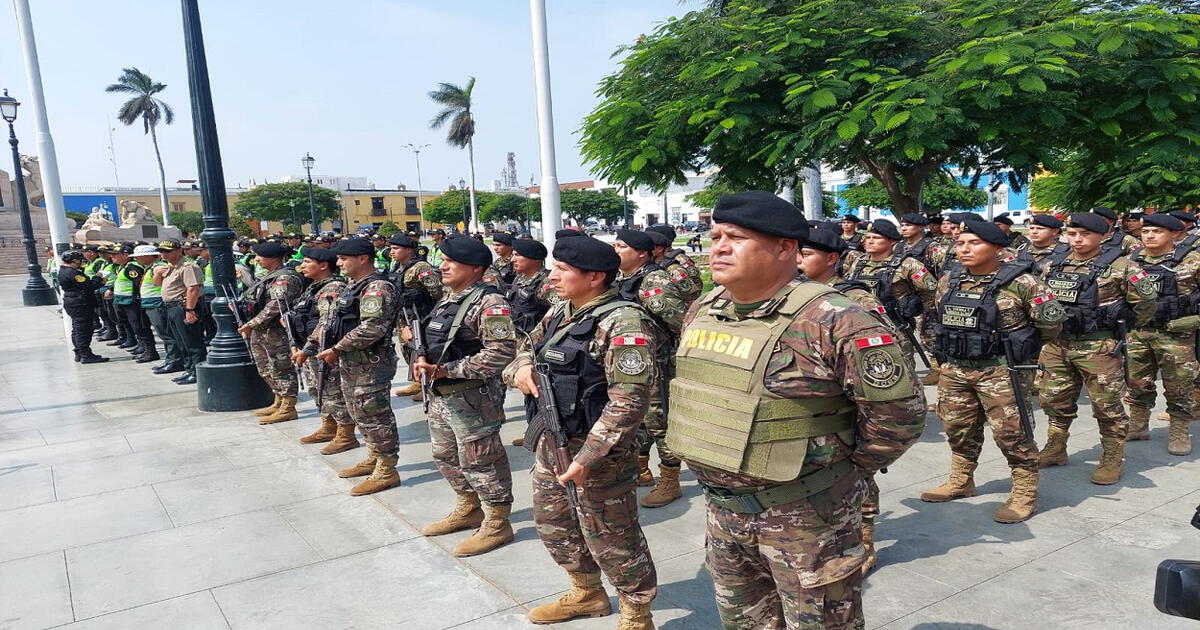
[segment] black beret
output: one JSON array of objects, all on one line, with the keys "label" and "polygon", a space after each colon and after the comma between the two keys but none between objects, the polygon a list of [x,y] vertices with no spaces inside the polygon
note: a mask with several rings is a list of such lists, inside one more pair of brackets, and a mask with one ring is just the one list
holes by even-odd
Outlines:
[{"label": "black beret", "polygon": [[646,230],[645,235],[649,236],[655,246],[668,247],[672,244],[672,240],[665,235],[658,231]]},{"label": "black beret", "polygon": [[338,242],[330,249],[335,255],[350,256],[375,255],[375,249],[370,242],[364,239],[349,238]]},{"label": "black beret", "polygon": [[633,249],[644,251],[651,251],[654,246],[654,241],[647,233],[636,230],[617,229],[616,234],[616,239],[621,241]]},{"label": "black beret", "polygon": [[899,218],[900,223],[905,223],[922,226],[930,224],[930,219],[924,215],[919,213],[911,213],[903,215]]},{"label": "black beret", "polygon": [[327,248],[311,247],[306,246],[301,249],[302,256],[316,261],[330,263],[332,265],[336,264],[337,256],[332,250]]},{"label": "black beret", "polygon": [[1168,214],[1150,214],[1144,216],[1143,221],[1144,226],[1150,226],[1159,227],[1174,231],[1181,231],[1185,229],[1185,226],[1181,220]]},{"label": "black beret", "polygon": [[1113,221],[1117,221],[1117,214],[1110,208],[1103,206],[1095,206],[1088,211]]},{"label": "black beret", "polygon": [[667,237],[669,241],[673,243],[677,236],[676,231],[671,226],[664,224],[657,225],[651,226],[646,229],[647,232],[657,232]]},{"label": "black beret", "polygon": [[560,229],[555,232],[555,238],[558,239],[574,237],[579,236],[584,236],[584,234],[578,230],[573,229],[569,228],[563,228],[565,229]]},{"label": "black beret", "polygon": [[1005,212],[995,216],[992,221],[994,223],[1002,223],[1009,226],[1013,226],[1013,220],[1009,217],[1009,213]]},{"label": "black beret", "polygon": [[1197,219],[1196,215],[1192,213],[1180,210],[1168,212],[1169,215],[1174,217],[1182,221],[1195,223]]},{"label": "black beret", "polygon": [[618,269],[620,265],[620,258],[611,245],[595,238],[580,234],[579,238],[565,238],[555,242],[553,251],[555,259],[584,271],[610,272]]},{"label": "black beret", "polygon": [[721,196],[715,206],[712,216],[713,223],[729,223],[767,234],[800,241],[806,240],[809,232],[807,221],[797,207],[774,194],[766,191],[749,191]]},{"label": "black beret", "polygon": [[802,247],[805,247],[831,253],[843,253],[848,247],[845,241],[837,234],[827,229],[821,228],[810,231],[808,238],[802,243]]},{"label": "black beret", "polygon": [[1064,223],[1052,214],[1036,214],[1029,220],[1030,224],[1044,227],[1052,229],[1061,229]]},{"label": "black beret", "polygon": [[415,249],[419,244],[406,234],[400,233],[394,233],[388,240],[389,244],[402,247]]},{"label": "black beret", "polygon": [[1101,215],[1090,213],[1077,213],[1069,216],[1067,225],[1070,227],[1080,228],[1101,234],[1107,234],[1109,227]]},{"label": "black beret", "polygon": [[901,240],[901,236],[898,231],[897,226],[890,221],[885,219],[877,219],[868,227],[868,232],[876,234],[892,240]]},{"label": "black beret", "polygon": [[290,249],[280,244],[273,242],[267,242],[255,245],[252,249],[256,255],[265,258],[282,258],[289,255]]},{"label": "black beret", "polygon": [[949,213],[941,216],[941,222],[947,222],[956,224],[962,222],[956,217],[959,217],[960,213]]},{"label": "black beret", "polygon": [[524,238],[513,240],[512,245],[515,252],[523,257],[538,260],[544,260],[547,256],[547,249],[541,242],[531,239]]},{"label": "black beret", "polygon": [[492,251],[481,241],[474,238],[461,236],[454,236],[446,239],[442,244],[442,251],[444,258],[468,265],[487,266],[491,264],[493,260]]},{"label": "black beret", "polygon": [[985,221],[971,221],[962,223],[961,233],[966,234],[973,234],[977,236],[982,240],[989,243],[1003,247],[1007,246],[1011,242],[1011,237],[993,223],[989,223]]},{"label": "black beret", "polygon": [[1123,220],[1132,221],[1139,221],[1144,219],[1145,214],[1140,212],[1130,212],[1123,217]]},{"label": "black beret", "polygon": [[928,219],[931,224],[935,224],[943,222],[944,219],[942,215],[934,215],[928,218]]},{"label": "black beret", "polygon": [[963,212],[961,217],[961,222],[978,222],[985,223],[987,222],[982,215],[974,212]]},{"label": "black beret", "polygon": [[846,214],[840,219],[843,221],[849,221],[855,223],[861,222],[860,218],[853,214]]},{"label": "black beret", "polygon": [[494,243],[512,246],[514,240],[512,235],[504,232],[497,232],[493,234],[492,239]]}]

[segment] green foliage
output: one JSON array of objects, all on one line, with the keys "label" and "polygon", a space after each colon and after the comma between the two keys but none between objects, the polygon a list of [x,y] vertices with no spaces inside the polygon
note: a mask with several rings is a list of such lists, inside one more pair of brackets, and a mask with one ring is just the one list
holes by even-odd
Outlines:
[{"label": "green foliage", "polygon": [[[962,211],[980,207],[987,203],[987,192],[964,185],[945,173],[938,173],[928,179],[923,188],[924,207],[934,213],[946,210]],[[846,201],[852,208],[871,207],[895,211],[893,200],[878,180],[871,179],[839,192],[837,196]]]},{"label": "green foliage", "polygon": [[476,79],[470,76],[467,85],[461,86],[442,82],[437,89],[428,93],[429,98],[442,107],[430,124],[431,128],[438,129],[449,123],[447,134],[447,143],[458,148],[466,147],[475,134],[475,123],[472,112],[472,94]]},{"label": "green foliage", "polygon": [[713,183],[700,190],[685,196],[685,201],[697,207],[712,210],[721,196],[736,192],[735,188],[723,183]]},{"label": "green foliage", "polygon": [[524,231],[530,221],[540,221],[541,213],[541,206],[540,199],[530,198],[515,194],[492,194],[487,201],[480,204],[480,220],[486,222],[494,222],[500,224],[504,224],[510,221],[516,222]]},{"label": "green foliage", "polygon": [[[625,221],[625,201],[622,195],[612,190],[564,190],[559,193],[562,214],[581,226],[586,219],[593,218],[605,223],[612,224]],[[632,201],[628,201],[628,207],[630,215],[636,211],[636,204]]]},{"label": "green foliage", "polygon": [[155,81],[136,67],[125,68],[117,83],[108,85],[105,91],[109,93],[119,93],[133,95],[121,107],[118,113],[118,119],[126,125],[132,125],[140,119],[143,123],[145,133],[149,134],[160,121],[168,125],[174,122],[174,114],[172,108],[156,96],[167,88],[165,84]]},{"label": "green foliage", "polygon": [[[426,220],[435,223],[446,225],[455,225],[463,221],[464,213],[464,207],[468,208],[467,212],[469,217],[469,190],[464,189],[445,192],[433,199],[425,201],[423,207],[423,215]],[[476,191],[477,204],[482,208],[499,195],[488,192]]]},{"label": "green foliage", "polygon": [[228,222],[230,228],[239,236],[244,236],[249,237],[256,236],[260,233],[244,218],[236,215],[231,215]]},{"label": "green foliage", "polygon": [[195,237],[204,229],[203,216],[201,212],[187,211],[177,211],[171,213],[171,224],[182,231]]},{"label": "green foliage", "polygon": [[[292,221],[294,204],[295,215],[302,225],[309,224],[310,218],[307,182],[286,182],[260,185],[240,194],[234,206],[235,212],[241,217],[272,221]],[[320,220],[331,220],[339,217],[338,193],[334,190],[314,185],[313,190],[314,203]]]},{"label": "green foliage", "polygon": [[585,118],[581,143],[583,154],[606,179],[661,189],[697,170],[719,166],[717,180],[737,189],[772,189],[801,164],[820,163],[867,174],[880,182],[898,213],[916,210],[926,178],[948,165],[959,165],[971,174],[1008,175],[1015,188],[1044,166],[1057,173],[1067,158],[1085,166],[1112,165],[1101,187],[1135,197],[1153,187],[1142,182],[1188,180],[1183,169],[1200,146],[1200,61],[1195,54],[1200,37],[1200,19],[1153,6],[1117,7],[1111,2],[1045,2],[1041,0],[813,0],[797,2],[729,0],[724,18],[711,11],[695,11],[666,23],[628,47],[620,69],[600,82],[601,103]]},{"label": "green foliage", "polygon": [[379,234],[388,237],[403,230],[397,224],[390,220],[388,220],[381,224],[377,231]]},{"label": "green foliage", "polygon": [[66,211],[65,213],[66,217],[74,222],[74,228],[79,228],[88,219],[88,215],[83,213],[71,211]]}]

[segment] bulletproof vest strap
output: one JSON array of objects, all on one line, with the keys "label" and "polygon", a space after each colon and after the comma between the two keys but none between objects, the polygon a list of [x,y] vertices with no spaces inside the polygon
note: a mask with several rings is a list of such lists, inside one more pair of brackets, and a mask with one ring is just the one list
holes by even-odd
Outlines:
[{"label": "bulletproof vest strap", "polygon": [[473,289],[460,303],[459,309],[456,313],[446,337],[446,341],[435,365],[440,366],[450,346],[453,342],[465,318],[469,308],[477,301],[485,295],[496,292],[495,288],[488,285],[480,284]]},{"label": "bulletproof vest strap", "polygon": [[545,335],[536,348],[539,358],[544,348],[556,345],[566,336],[575,325],[587,319],[598,319],[610,312],[623,307],[632,307],[644,310],[636,303],[617,298],[593,308],[569,326],[562,326],[565,316],[565,312],[560,314],[551,321]]}]

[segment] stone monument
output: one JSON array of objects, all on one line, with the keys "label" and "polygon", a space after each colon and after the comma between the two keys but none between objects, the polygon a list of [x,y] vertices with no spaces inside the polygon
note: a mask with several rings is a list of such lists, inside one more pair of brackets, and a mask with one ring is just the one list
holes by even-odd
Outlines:
[{"label": "stone monument", "polygon": [[117,227],[103,210],[95,207],[80,230],[76,232],[74,240],[83,243],[106,241],[117,242],[150,241],[181,238],[182,233],[178,228],[163,226],[157,222],[149,208],[145,204],[132,200],[119,201],[121,225]]}]

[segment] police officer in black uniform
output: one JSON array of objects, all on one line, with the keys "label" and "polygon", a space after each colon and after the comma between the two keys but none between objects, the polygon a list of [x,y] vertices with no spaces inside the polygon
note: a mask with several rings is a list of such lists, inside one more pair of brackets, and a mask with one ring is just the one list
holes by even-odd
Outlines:
[{"label": "police officer in black uniform", "polygon": [[76,251],[68,251],[62,255],[62,265],[58,271],[58,280],[63,293],[63,308],[72,322],[72,342],[76,363],[96,363],[105,362],[110,359],[92,353],[90,346],[95,324],[97,301],[96,290],[104,285],[105,279],[98,274],[90,278],[83,272],[84,255]]}]

